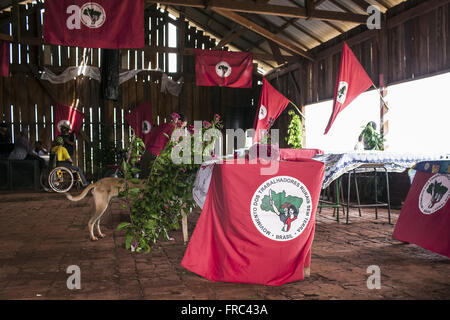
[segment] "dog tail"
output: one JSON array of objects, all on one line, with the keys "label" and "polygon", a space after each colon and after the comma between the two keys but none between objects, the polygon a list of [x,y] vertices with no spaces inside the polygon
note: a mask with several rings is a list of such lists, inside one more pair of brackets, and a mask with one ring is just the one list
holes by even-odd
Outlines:
[{"label": "dog tail", "polygon": [[82,193],[75,197],[68,193],[65,194],[68,199],[72,201],[79,201],[83,199],[87,195],[89,191],[95,187],[97,187],[96,186],[95,182],[94,184],[91,184],[84,189]]}]

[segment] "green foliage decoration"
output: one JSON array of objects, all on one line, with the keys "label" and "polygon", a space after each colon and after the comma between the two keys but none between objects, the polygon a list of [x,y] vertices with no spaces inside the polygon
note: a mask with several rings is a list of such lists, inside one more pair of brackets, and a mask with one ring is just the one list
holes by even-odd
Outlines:
[{"label": "green foliage decoration", "polygon": [[[125,246],[127,250],[149,253],[153,244],[162,239],[170,240],[169,231],[178,230],[182,209],[187,216],[196,205],[192,197],[192,191],[197,171],[202,164],[195,164],[194,157],[199,155],[210,154],[216,139],[201,143],[200,149],[194,142],[194,136],[198,135],[193,126],[179,120],[180,116],[174,112],[172,116],[172,122],[176,128],[183,130],[184,135],[180,136],[177,141],[171,138],[165,147],[150,165],[150,172],[144,188],[138,187],[139,180],[132,177],[140,170],[136,166],[137,160],[146,147],[140,138],[134,138],[129,148],[130,161],[122,163],[125,179],[125,190],[118,195],[126,201],[123,206],[130,214],[130,221],[120,223],[117,228],[119,230],[126,229]],[[190,155],[191,159],[190,163],[175,164],[171,157],[173,148],[185,139],[189,139],[191,148]],[[201,137],[207,129],[222,129],[222,124],[219,115],[215,115],[211,122],[204,121],[201,130]]]}]

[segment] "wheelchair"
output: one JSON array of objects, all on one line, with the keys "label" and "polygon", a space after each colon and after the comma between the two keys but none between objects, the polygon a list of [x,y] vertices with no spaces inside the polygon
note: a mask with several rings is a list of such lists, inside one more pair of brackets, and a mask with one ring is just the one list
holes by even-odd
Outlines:
[{"label": "wheelchair", "polygon": [[63,165],[57,165],[56,158],[54,154],[50,154],[49,166],[41,171],[40,180],[41,185],[45,191],[50,192],[64,193],[70,191],[74,185],[79,191],[82,185],[82,181],[80,176],[78,172],[71,169]]}]

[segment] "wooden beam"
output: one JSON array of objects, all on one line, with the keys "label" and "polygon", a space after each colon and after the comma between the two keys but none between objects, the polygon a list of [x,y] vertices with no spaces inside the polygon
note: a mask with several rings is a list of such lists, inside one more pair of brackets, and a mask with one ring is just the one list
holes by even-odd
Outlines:
[{"label": "wooden beam", "polygon": [[[245,2],[233,0],[210,0],[207,5],[207,9],[215,10],[250,13],[254,14],[269,15],[303,18],[308,18],[307,10],[302,7],[295,7],[278,5],[264,4],[256,2]],[[358,23],[365,23],[367,18],[363,15],[358,14],[321,10],[315,10],[310,17],[314,19],[332,21],[344,21]],[[169,5],[195,7],[205,9],[206,7],[203,0],[145,0],[149,3],[157,3]]]},{"label": "wooden beam", "polygon": [[241,26],[238,27],[233,29],[228,32],[219,42],[213,49],[215,50],[219,50],[220,49],[226,45],[232,42],[236,39],[238,38],[248,31],[247,29]]},{"label": "wooden beam", "polygon": [[429,0],[422,3],[391,18],[387,22],[387,27],[390,29],[403,23],[411,19],[424,15],[429,12],[434,10],[439,7],[443,6],[450,3],[450,0]]},{"label": "wooden beam", "polygon": [[274,34],[257,24],[243,17],[236,13],[230,11],[226,11],[218,9],[213,9],[213,11],[247,28],[276,43],[286,49],[294,53],[304,57],[310,60],[314,60],[307,52],[299,48],[294,44]]},{"label": "wooden beam", "polygon": [[282,56],[279,46],[275,43],[273,41],[269,40],[268,42],[274,57],[275,58],[278,65],[281,65],[285,63],[286,61]]}]

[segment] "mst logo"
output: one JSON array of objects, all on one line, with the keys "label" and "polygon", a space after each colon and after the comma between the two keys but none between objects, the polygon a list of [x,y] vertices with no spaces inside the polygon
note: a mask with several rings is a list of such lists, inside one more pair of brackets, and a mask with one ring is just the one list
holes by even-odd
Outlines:
[{"label": "mst logo", "polygon": [[341,104],[344,104],[347,95],[348,89],[349,86],[347,82],[343,81],[342,80],[339,84],[337,98],[337,102]]},{"label": "mst logo", "polygon": [[222,78],[226,78],[230,76],[232,69],[230,65],[226,62],[224,61],[222,61],[216,64],[218,65],[215,66],[215,70],[218,76]]},{"label": "mst logo", "polygon": [[419,208],[423,214],[432,214],[439,210],[445,206],[450,196],[450,176],[446,174],[435,174],[429,179],[422,189],[419,199]]},{"label": "mst logo", "polygon": [[151,132],[152,127],[149,121],[145,120],[143,120],[142,123],[142,132],[143,134],[147,134]]},{"label": "mst logo", "polygon": [[86,2],[81,8],[76,5],[71,5],[67,7],[66,13],[70,14],[66,21],[66,25],[69,30],[77,29],[81,29],[81,22],[87,27],[93,29],[99,28],[103,25],[106,20],[106,13],[103,7],[97,3],[93,2]]},{"label": "mst logo", "polygon": [[279,176],[270,179],[261,184],[253,196],[250,208],[252,220],[255,226],[262,234],[270,239],[278,241],[286,241],[294,239],[300,235],[305,229],[311,217],[312,206],[310,192],[303,183],[297,179],[289,176]]}]

